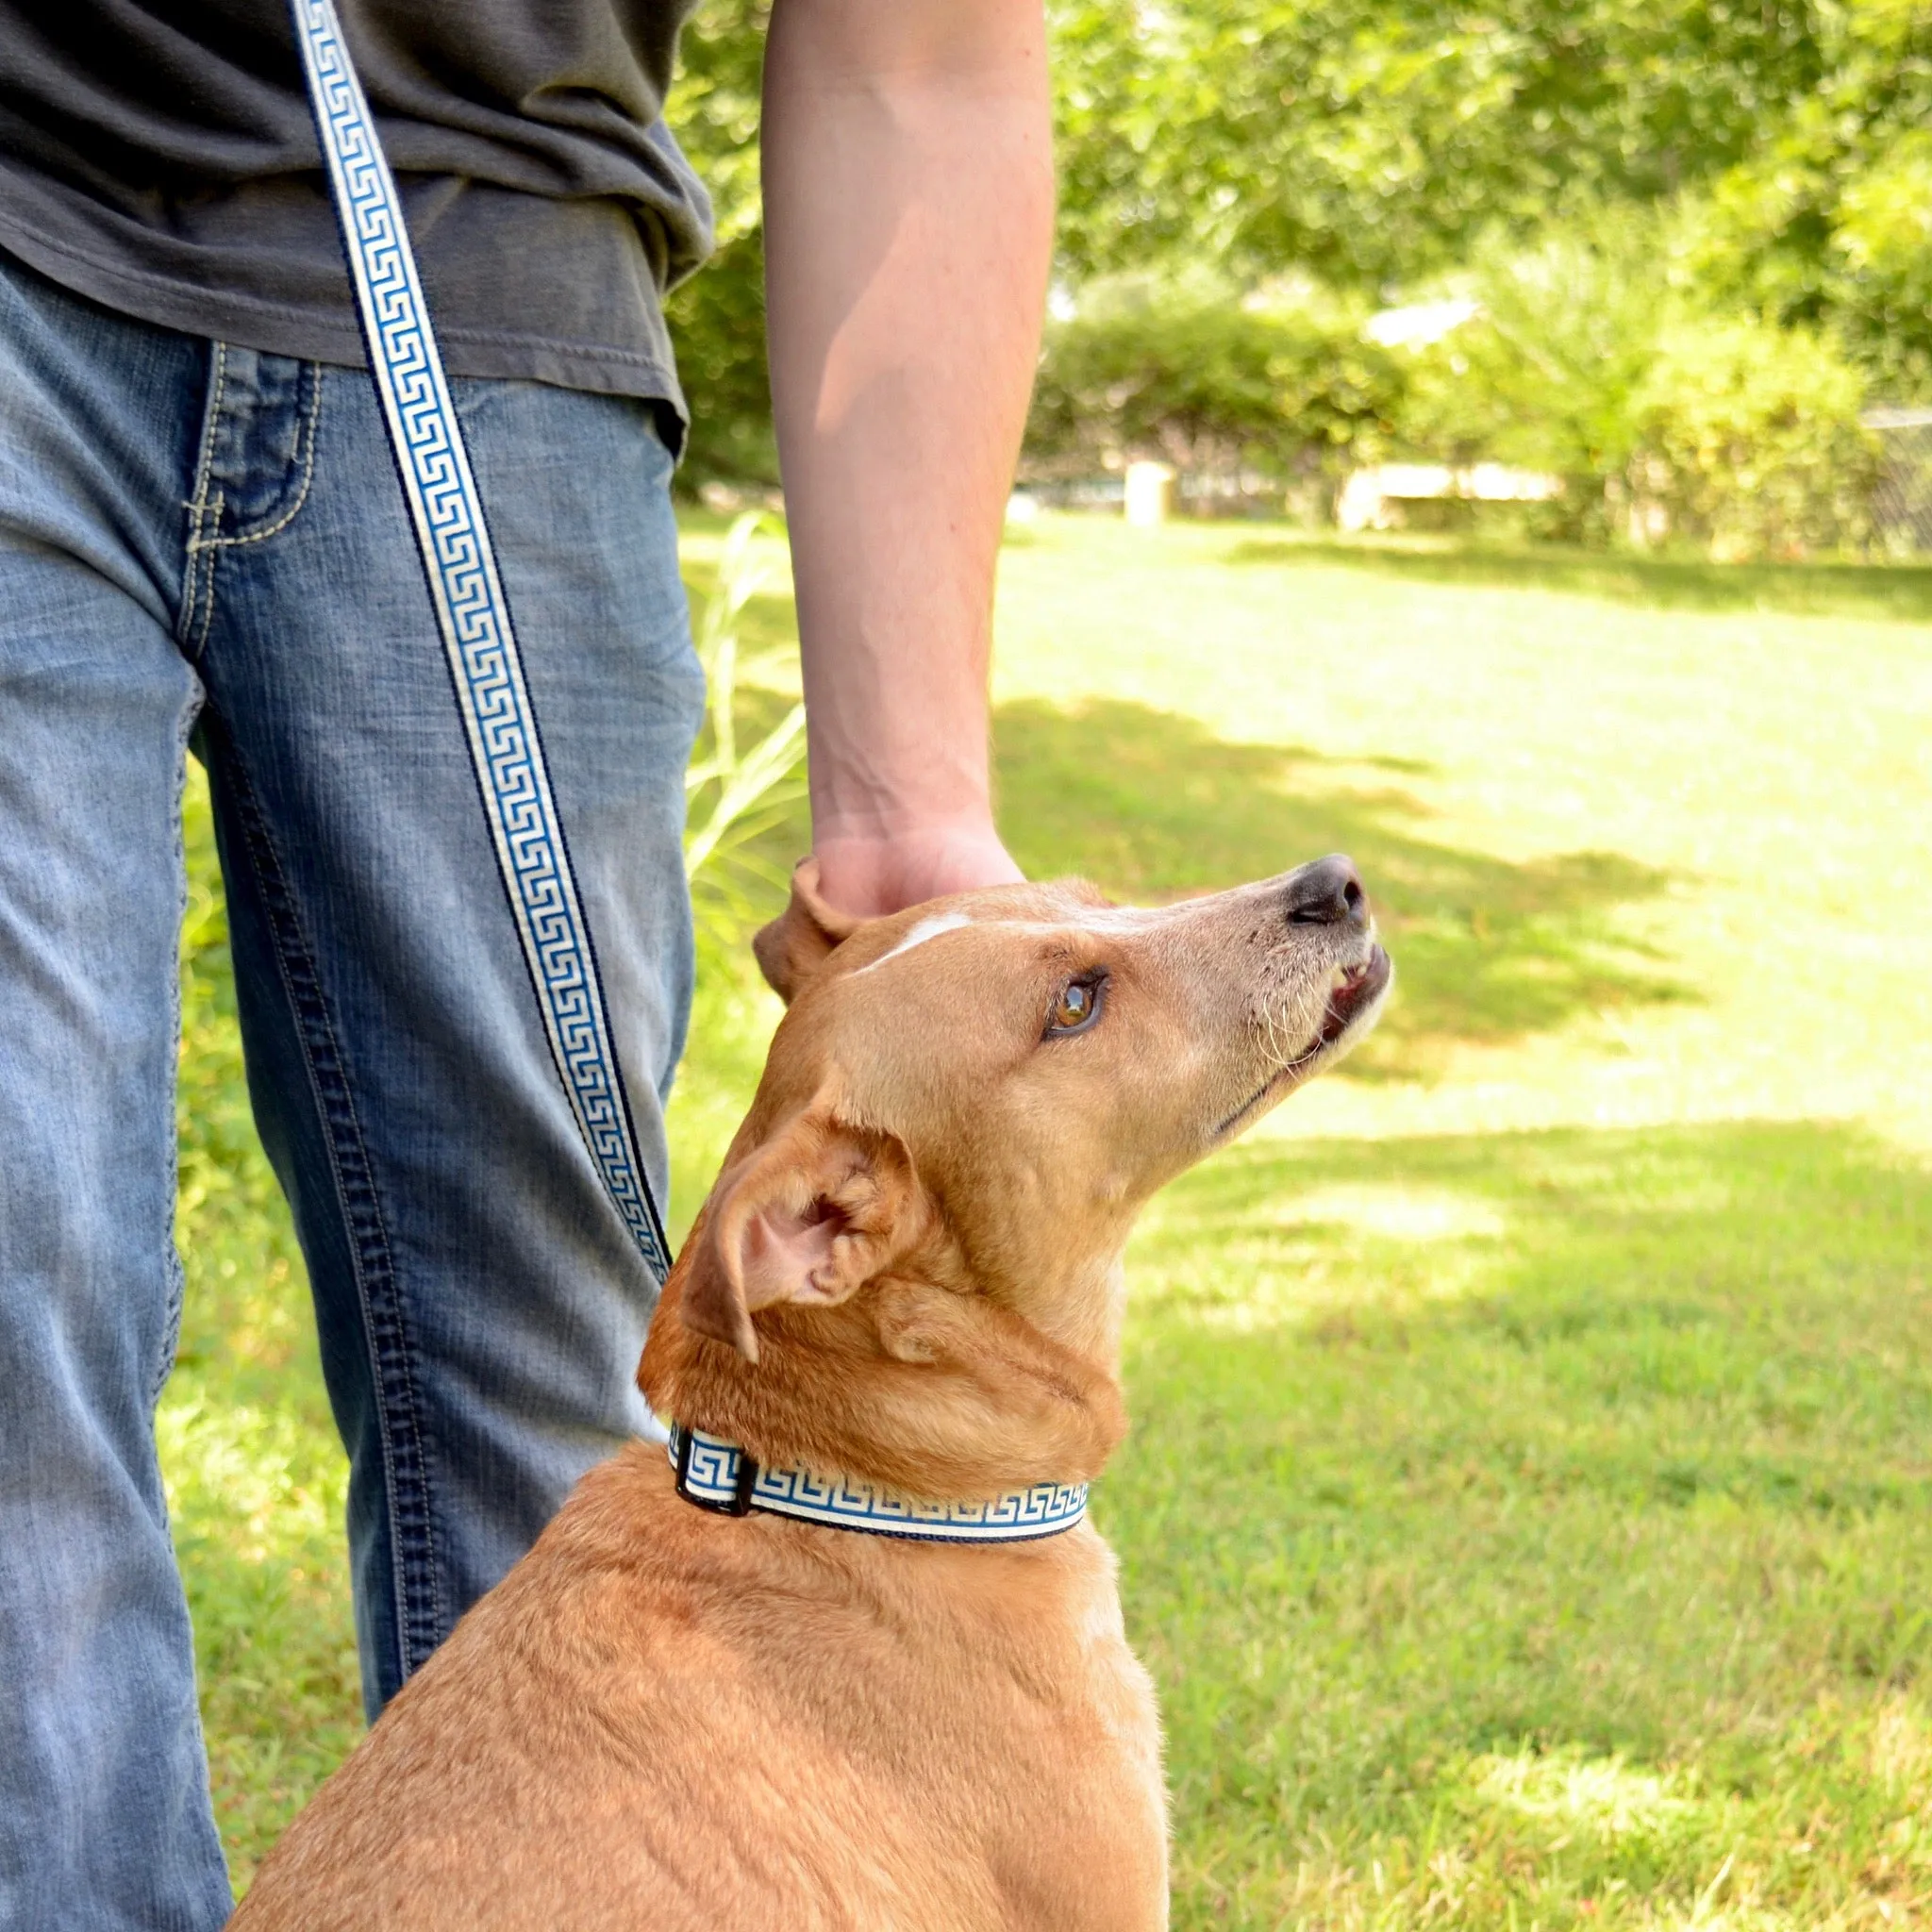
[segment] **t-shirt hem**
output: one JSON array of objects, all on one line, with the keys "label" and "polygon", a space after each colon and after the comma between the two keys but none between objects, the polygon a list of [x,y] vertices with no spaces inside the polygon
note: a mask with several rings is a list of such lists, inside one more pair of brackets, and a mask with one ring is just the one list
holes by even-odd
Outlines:
[{"label": "t-shirt hem", "polygon": [[[0,244],[58,286],[125,316],[178,332],[288,357],[359,369],[368,367],[364,343],[352,317],[340,321],[242,295],[187,285],[103,263],[8,217],[0,209]],[[501,332],[438,327],[436,336],[451,375],[531,380],[571,390],[632,397],[669,405],[681,430],[689,425],[689,412],[675,373],[656,358],[623,350]]]}]

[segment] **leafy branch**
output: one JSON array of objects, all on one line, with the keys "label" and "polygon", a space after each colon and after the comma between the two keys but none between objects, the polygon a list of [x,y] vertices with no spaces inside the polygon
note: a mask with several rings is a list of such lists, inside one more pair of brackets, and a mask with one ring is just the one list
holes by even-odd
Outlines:
[{"label": "leafy branch", "polygon": [[735,705],[741,681],[784,664],[790,654],[781,648],[748,657],[741,653],[740,624],[743,611],[769,581],[770,568],[754,558],[752,545],[760,535],[776,535],[778,525],[765,512],[749,511],[733,521],[722,546],[714,589],[704,606],[695,644],[707,678],[707,724],[698,752],[686,776],[690,809],[684,850],[688,879],[723,904],[721,909],[742,920],[754,909],[745,878],[783,886],[784,874],[748,848],[761,835],[782,820],[804,792],[805,708],[800,702],[749,749],[740,753]]}]

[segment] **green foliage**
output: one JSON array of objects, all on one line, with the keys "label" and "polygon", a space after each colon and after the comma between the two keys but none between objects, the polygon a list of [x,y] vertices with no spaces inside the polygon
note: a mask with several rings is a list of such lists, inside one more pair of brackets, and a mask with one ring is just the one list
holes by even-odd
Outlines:
[{"label": "green foliage", "polygon": [[707,723],[686,778],[690,822],[683,849],[697,911],[741,924],[748,880],[782,887],[785,878],[758,849],[758,841],[805,794],[806,715],[802,701],[795,704],[745,752],[739,750],[740,679],[792,668],[796,653],[781,648],[752,658],[740,658],[740,619],[747,605],[762,591],[774,568],[772,558],[754,559],[751,547],[760,535],[783,536],[774,521],[759,512],[746,512],[732,524],[722,544],[712,590],[704,601],[694,641],[707,684]]},{"label": "green foliage", "polygon": [[756,229],[721,248],[701,271],[671,294],[666,308],[691,422],[675,483],[681,496],[693,497],[706,482],[772,487],[778,483],[776,445],[773,430],[764,332],[761,231]]},{"label": "green foliage", "polygon": [[1116,6],[1111,0],[1055,0],[1054,20],[1065,255],[1075,273],[1091,274],[1166,256],[1211,259],[1251,275],[1296,262],[1337,283],[1397,284],[1444,264],[1497,220],[1522,234],[1539,229],[1577,197],[1653,201],[1746,159],[1789,106],[1816,88],[1825,62],[1818,0],[1508,0],[1475,10],[1442,0],[1174,0],[1158,8]]},{"label": "green foliage", "polygon": [[1816,8],[1817,83],[1775,105],[1749,149],[1717,175],[1691,207],[1700,223],[1698,274],[1716,298],[1742,301],[1790,321],[1835,321],[1888,401],[1932,399],[1932,8],[1924,0],[1842,0]]},{"label": "green foliage", "polygon": [[712,200],[718,244],[725,248],[757,229],[760,221],[758,146],[764,37],[771,13],[771,0],[702,0],[682,31],[677,76],[666,108],[666,121],[702,177]]},{"label": "green foliage", "polygon": [[1858,424],[1864,378],[1813,330],[1784,328],[1748,318],[1676,320],[1658,333],[1656,358],[1631,401],[1638,447],[1624,475],[1633,516],[1661,510],[1670,535],[1700,541],[1720,560],[1796,556],[1864,545],[1871,534],[1870,500],[1879,465],[1875,439]]},{"label": "green foliage", "polygon": [[1391,453],[1463,466],[1491,460],[1562,476],[1564,495],[1518,514],[1534,534],[1601,544],[1624,541],[1696,544],[1721,559],[1792,558],[1864,547],[1877,467],[1874,438],[1858,425],[1866,379],[1827,331],[1710,310],[1694,279],[1683,224],[1629,208],[1596,208],[1523,246],[1493,230],[1441,289],[1473,304],[1473,317],[1421,349],[1384,350],[1363,338],[1361,307],[1307,300],[1257,307],[1208,278],[1124,278],[1096,284],[1073,318],[1050,327],[1028,434],[1030,474],[1087,474],[1124,456],[1161,457],[1186,472],[1244,469],[1280,479],[1378,461]]},{"label": "green foliage", "polygon": [[[1514,256],[1542,310],[1512,341],[1506,274],[1491,274],[1491,380],[1443,408],[1443,425],[1467,447],[1549,446],[1542,465],[1589,478],[1617,474],[1634,449],[1634,360],[1648,338],[1632,314],[1663,295],[1661,265],[1700,311],[1797,325],[1821,354],[1862,367],[1878,400],[1932,397],[1932,0],[1506,0],[1474,13],[1446,0],[1174,0],[1160,6],[1052,0],[1062,273],[1072,285],[1150,267],[1170,286],[1204,270],[1241,289],[1294,270],[1363,295],[1396,300],[1443,273]],[[1390,378],[1343,330],[1296,342],[1291,330],[1156,303],[1136,325],[1099,297],[1054,340],[1032,431],[1041,459],[1107,447],[1241,449],[1257,465],[1290,471],[1376,417]],[[715,262],[673,295],[670,314],[697,422],[682,480],[775,481],[763,341],[757,171],[758,73],[769,0],[707,0],[689,31],[672,121],[718,197],[723,242]],[[1178,361],[1160,380],[1171,402],[1105,404],[1098,427],[1075,420],[1095,397]],[[1767,513],[1765,533],[1854,528],[1857,516],[1812,504]],[[1604,518],[1596,491],[1556,520],[1571,535],[1600,534]],[[1644,225],[1673,249],[1664,264],[1618,247]],[[1269,391],[1309,415],[1302,433],[1264,420]],[[1339,365],[1326,375],[1305,365],[1323,341]]]},{"label": "green foliage", "polygon": [[1207,260],[1251,278],[1296,263],[1336,284],[1394,289],[1459,260],[1498,226],[1518,242],[1567,225],[1604,206],[1681,208],[1698,232],[1690,265],[1708,303],[1814,325],[1830,321],[1892,400],[1932,394],[1932,11],[1926,0],[1507,0],[1475,12],[1438,0],[1375,7],[1357,0],[1176,0],[1158,8],[1064,0],[1054,8],[1065,258],[1076,275],[1164,259]]},{"label": "green foliage", "polygon": [[1683,220],[1629,208],[1599,208],[1522,247],[1494,232],[1474,251],[1468,268],[1443,285],[1475,304],[1473,319],[1409,357],[1409,405],[1401,427],[1409,452],[1462,464],[1488,458],[1564,476],[1565,496],[1535,512],[1541,533],[1599,543],[1623,539],[1696,543],[1721,558],[1790,558],[1865,546],[1876,468],[1873,439],[1859,425],[1867,380],[1829,332],[1713,308],[1694,272],[1695,238]]},{"label": "green foliage", "polygon": [[1076,277],[1158,261],[1206,261],[1250,280],[1296,264],[1336,285],[1397,291],[1467,258],[1499,228],[1514,244],[1580,223],[1587,233],[1603,207],[1680,209],[1695,241],[1684,258],[1707,306],[1814,325],[1829,322],[1890,401],[1932,395],[1932,4],[1919,0],[1506,0],[1474,12],[1448,0],[1174,0],[1158,8],[1062,0],[1054,6],[1064,261]]},{"label": "green foliage", "polygon": [[1275,477],[1328,469],[1342,455],[1371,460],[1391,432],[1401,403],[1401,372],[1393,358],[1361,338],[1359,312],[1335,307],[1246,305],[1224,285],[1197,280],[1176,284],[1141,280],[1095,286],[1074,317],[1049,327],[1029,421],[1026,453],[1031,473],[1090,472],[1107,458],[1149,456],[1195,471],[1255,469]]},{"label": "green foliage", "polygon": [[1635,399],[1652,366],[1659,329],[1674,299],[1670,238],[1662,224],[1624,209],[1602,209],[1523,245],[1493,229],[1473,253],[1469,267],[1443,286],[1477,306],[1473,319],[1408,357],[1411,402],[1403,427],[1410,454],[1460,463],[1490,459],[1563,475],[1576,498],[1600,497],[1604,479],[1623,473],[1636,448]]},{"label": "green foliage", "polygon": [[763,268],[758,141],[763,42],[771,0],[705,0],[683,32],[679,76],[667,106],[667,121],[711,193],[719,243],[710,262],[671,294],[666,311],[693,422],[677,483],[689,494],[711,479],[773,485],[778,480],[764,341]]}]

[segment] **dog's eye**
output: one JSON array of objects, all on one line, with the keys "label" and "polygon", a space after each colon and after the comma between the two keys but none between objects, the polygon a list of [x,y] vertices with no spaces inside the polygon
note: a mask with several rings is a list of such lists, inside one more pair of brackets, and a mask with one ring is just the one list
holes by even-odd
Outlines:
[{"label": "dog's eye", "polygon": [[1054,1037],[1079,1032],[1091,1025],[1098,1017],[1103,1004],[1105,975],[1088,974],[1071,981],[1058,994],[1048,1018],[1046,1037]]}]

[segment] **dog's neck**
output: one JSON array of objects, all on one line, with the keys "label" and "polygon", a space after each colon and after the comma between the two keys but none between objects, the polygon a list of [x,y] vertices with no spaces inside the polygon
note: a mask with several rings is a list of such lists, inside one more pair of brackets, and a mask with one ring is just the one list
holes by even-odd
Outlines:
[{"label": "dog's neck", "polygon": [[666,1286],[638,1373],[640,1384],[656,1413],[737,1442],[765,1464],[793,1464],[874,1482],[909,1496],[938,1501],[976,1499],[1038,1483],[1091,1482],[1125,1432],[1124,1413],[1114,1366],[1064,1344],[983,1294],[932,1282],[912,1267],[869,1283],[847,1302],[830,1308],[773,1307],[758,1317],[758,1361],[748,1363],[731,1346],[691,1333],[676,1311],[685,1266],[681,1260]]}]

